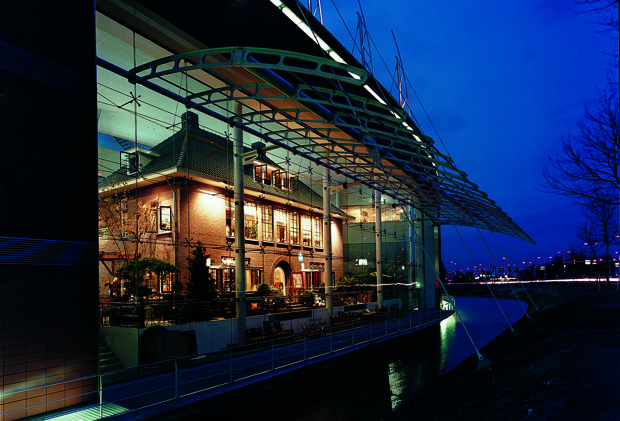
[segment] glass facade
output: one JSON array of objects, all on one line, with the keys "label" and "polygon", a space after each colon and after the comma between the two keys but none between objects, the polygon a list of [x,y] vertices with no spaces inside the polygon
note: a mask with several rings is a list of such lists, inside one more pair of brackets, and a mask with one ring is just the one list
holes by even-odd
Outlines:
[{"label": "glass facade", "polygon": [[[118,213],[119,233],[100,222],[100,251],[115,257],[100,266],[101,296],[105,297],[118,269],[135,257],[157,257],[177,267],[180,272],[164,273],[154,284],[153,293],[159,295],[181,290],[173,286],[178,282],[186,293],[189,276],[187,262],[199,241],[211,263],[212,279],[220,294],[233,293],[234,269],[220,268],[215,262],[234,248],[236,214],[233,165],[233,134],[226,122],[187,109],[172,98],[128,81],[101,65],[98,69],[98,88],[100,201],[110,197],[121,198],[122,204],[112,210]],[[261,269],[249,269],[245,285],[250,292],[263,282],[273,286],[277,266],[283,293],[291,293],[292,273],[303,273],[304,284],[317,288],[324,280],[324,267],[314,266],[310,271],[308,259],[321,262],[324,243],[322,204],[323,181],[320,168],[283,149],[264,152],[262,140],[245,133],[241,141],[245,156],[253,150],[259,151],[243,163],[246,190],[242,208],[246,251]],[[370,188],[339,189],[333,196],[331,233],[335,233],[332,248],[333,279],[335,284],[352,274],[372,285],[376,267],[374,230],[377,223]],[[154,60],[170,56],[177,52],[134,31],[107,16],[97,13],[97,47],[99,57],[122,69],[131,69]],[[415,246],[400,205],[390,203],[382,206],[382,259],[386,279],[415,282]],[[164,90],[185,94],[204,91],[205,84],[224,91],[228,85],[197,69],[167,73],[152,81]],[[206,108],[222,115],[231,116],[235,109],[223,94],[201,104]],[[119,296],[131,299],[132,292],[121,282]],[[276,131],[280,123],[265,123],[260,129]],[[302,248],[299,257],[289,251],[291,247]],[[256,106],[245,102],[244,107]]]}]

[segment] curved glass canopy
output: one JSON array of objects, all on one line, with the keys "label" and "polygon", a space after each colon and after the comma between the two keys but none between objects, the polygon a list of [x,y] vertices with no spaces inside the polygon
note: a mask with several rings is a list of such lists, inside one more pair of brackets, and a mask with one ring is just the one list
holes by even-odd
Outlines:
[{"label": "curved glass canopy", "polygon": [[[102,59],[98,60],[100,65],[125,77],[132,83],[140,84],[183,103],[187,108],[202,112],[256,136],[268,143],[333,170],[335,184],[350,186],[361,184],[379,191],[401,205],[409,205],[421,211],[435,224],[469,226],[506,234],[533,243],[532,239],[492,200],[455,167],[450,157],[437,150],[432,139],[424,135],[394,98],[365,70],[326,58],[279,50],[241,47],[198,50],[158,59],[126,71]],[[265,146],[259,144],[257,154]]]}]

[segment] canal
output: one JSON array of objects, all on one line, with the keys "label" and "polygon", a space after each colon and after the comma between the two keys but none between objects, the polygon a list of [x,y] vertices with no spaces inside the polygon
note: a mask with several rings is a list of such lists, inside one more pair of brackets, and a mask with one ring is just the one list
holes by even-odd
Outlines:
[{"label": "canal", "polygon": [[[217,398],[222,404],[216,408],[184,420],[191,421],[214,417],[218,419],[235,419],[254,418],[299,421],[336,420],[377,421],[384,418],[406,401],[416,396],[446,373],[475,352],[474,348],[462,324],[456,322],[458,316],[454,315],[437,325],[384,343],[285,375],[263,384],[254,385],[249,388],[232,391],[225,395]],[[456,297],[456,307],[478,350],[508,328],[508,323],[494,299],[486,298]],[[504,313],[511,324],[523,317],[528,304],[514,300],[497,299]]]}]

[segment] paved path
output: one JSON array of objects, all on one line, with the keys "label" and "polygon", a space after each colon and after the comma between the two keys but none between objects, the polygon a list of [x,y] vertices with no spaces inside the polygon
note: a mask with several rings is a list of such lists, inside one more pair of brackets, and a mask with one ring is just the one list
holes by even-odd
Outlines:
[{"label": "paved path", "polygon": [[[344,325],[325,332],[324,336],[307,339],[305,335],[298,335],[244,347],[233,348],[225,352],[218,353],[217,360],[208,361],[216,356],[207,355],[110,373],[103,376],[102,406],[96,405],[86,411],[82,410],[66,415],[47,418],[61,421],[73,419],[79,414],[79,420],[99,419],[100,411],[117,419],[138,419],[173,409],[313,364],[433,325],[450,316],[453,312],[440,310],[414,311],[405,318],[384,318],[358,324]],[[109,384],[115,377],[124,376],[133,378]]]}]

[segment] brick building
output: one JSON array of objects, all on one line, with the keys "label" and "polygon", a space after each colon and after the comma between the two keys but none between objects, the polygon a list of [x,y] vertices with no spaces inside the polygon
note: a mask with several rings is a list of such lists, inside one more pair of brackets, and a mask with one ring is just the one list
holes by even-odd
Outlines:
[{"label": "brick building", "polygon": [[[205,248],[211,273],[220,294],[234,292],[235,228],[234,223],[232,145],[230,140],[200,128],[198,114],[189,112],[182,115],[183,129],[150,149],[140,148],[117,152],[118,169],[101,178],[99,184],[102,208],[106,206],[104,198],[115,196],[125,203],[112,202],[129,226],[134,222],[138,202],[150,208],[143,215],[147,222],[137,221],[144,226],[139,236],[115,233],[100,220],[100,290],[104,298],[114,277],[115,268],[124,262],[123,255],[160,258],[178,266],[181,270],[178,280],[185,291],[188,277],[187,262],[191,249],[199,242]],[[243,169],[245,189],[244,206],[244,230],[246,269],[246,291],[255,291],[258,283],[266,283],[287,295],[297,295],[304,289],[317,289],[324,282],[323,207],[322,197],[311,186],[311,177],[296,174],[279,166],[259,151],[266,146],[258,142],[255,157],[246,161]],[[332,279],[335,283],[343,274],[342,220],[356,220],[332,205],[330,212],[332,216],[331,233],[333,254]],[[155,294],[171,293],[173,279],[169,278],[152,280],[149,285]],[[252,154],[248,147],[243,152]]]}]

